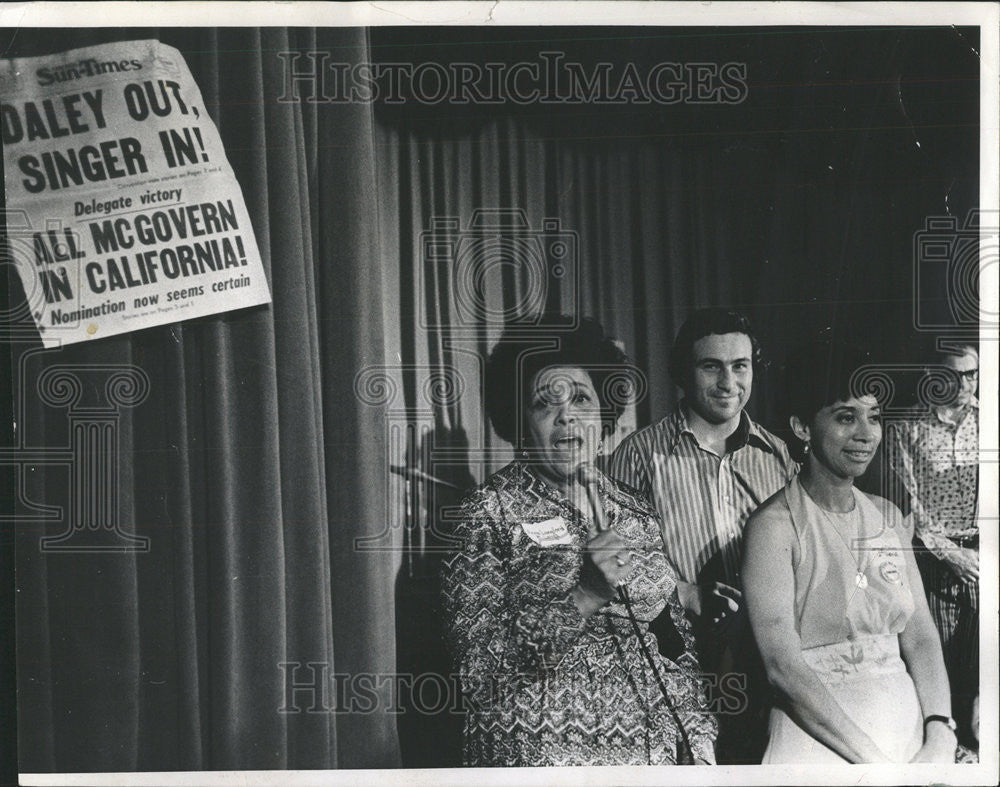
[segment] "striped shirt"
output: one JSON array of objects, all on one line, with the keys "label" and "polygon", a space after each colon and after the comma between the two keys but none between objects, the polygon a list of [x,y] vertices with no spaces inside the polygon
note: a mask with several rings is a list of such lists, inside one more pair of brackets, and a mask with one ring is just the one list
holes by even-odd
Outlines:
[{"label": "striped shirt", "polygon": [[630,485],[654,503],[660,517],[666,551],[680,578],[690,583],[720,581],[737,588],[742,587],[739,576],[743,528],[748,517],[768,498],[783,487],[798,471],[798,465],[790,457],[785,443],[755,423],[743,412],[737,429],[727,441],[726,454],[721,457],[701,446],[687,423],[682,403],[669,415],[657,423],[633,433],[620,444],[610,460],[609,474]]}]

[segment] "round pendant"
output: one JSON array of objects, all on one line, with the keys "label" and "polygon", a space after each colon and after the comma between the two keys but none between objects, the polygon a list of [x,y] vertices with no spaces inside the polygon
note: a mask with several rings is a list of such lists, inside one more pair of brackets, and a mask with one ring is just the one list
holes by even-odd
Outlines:
[{"label": "round pendant", "polygon": [[866,575],[862,572],[858,572],[856,576],[856,586],[863,590],[867,588],[868,584],[868,580]]}]

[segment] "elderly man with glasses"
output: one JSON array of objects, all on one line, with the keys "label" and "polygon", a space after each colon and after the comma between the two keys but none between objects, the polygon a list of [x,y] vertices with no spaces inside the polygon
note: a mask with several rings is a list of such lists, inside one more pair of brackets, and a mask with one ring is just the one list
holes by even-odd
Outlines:
[{"label": "elderly man with glasses", "polygon": [[915,418],[889,426],[888,459],[908,493],[918,551],[917,555],[932,616],[940,633],[953,697],[953,714],[958,721],[960,742],[975,746],[977,731],[972,719],[978,694],[979,670],[979,546],[978,499],[979,405],[977,398],[979,355],[976,346],[963,345],[942,352],[934,373],[947,375],[946,395],[938,401],[923,403],[923,410]]}]

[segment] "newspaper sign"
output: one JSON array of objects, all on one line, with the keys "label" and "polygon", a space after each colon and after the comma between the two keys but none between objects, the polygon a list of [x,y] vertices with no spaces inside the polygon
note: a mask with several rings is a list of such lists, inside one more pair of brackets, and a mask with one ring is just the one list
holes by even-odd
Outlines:
[{"label": "newspaper sign", "polygon": [[205,109],[201,94],[179,51],[152,39],[83,48],[48,56],[0,61],[0,118],[4,156],[8,243],[44,346],[53,347],[270,302],[269,290],[244,199],[215,126]]}]

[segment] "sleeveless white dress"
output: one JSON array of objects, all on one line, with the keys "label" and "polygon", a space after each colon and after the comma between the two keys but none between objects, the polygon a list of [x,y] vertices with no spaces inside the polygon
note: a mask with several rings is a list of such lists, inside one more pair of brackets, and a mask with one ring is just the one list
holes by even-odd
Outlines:
[{"label": "sleeveless white dress", "polygon": [[[922,712],[912,680],[900,656],[898,639],[914,609],[904,550],[910,544],[901,542],[899,524],[859,490],[854,490],[857,509],[849,515],[821,511],[795,477],[783,490],[799,545],[794,567],[796,626],[802,642],[802,655],[846,713],[896,762],[908,762],[923,744]],[[762,763],[844,763],[845,759],[801,728],[780,706],[772,708],[769,724],[770,741]],[[865,541],[855,544],[851,518],[860,514]],[[864,579],[858,582],[859,568],[863,569]]]}]

